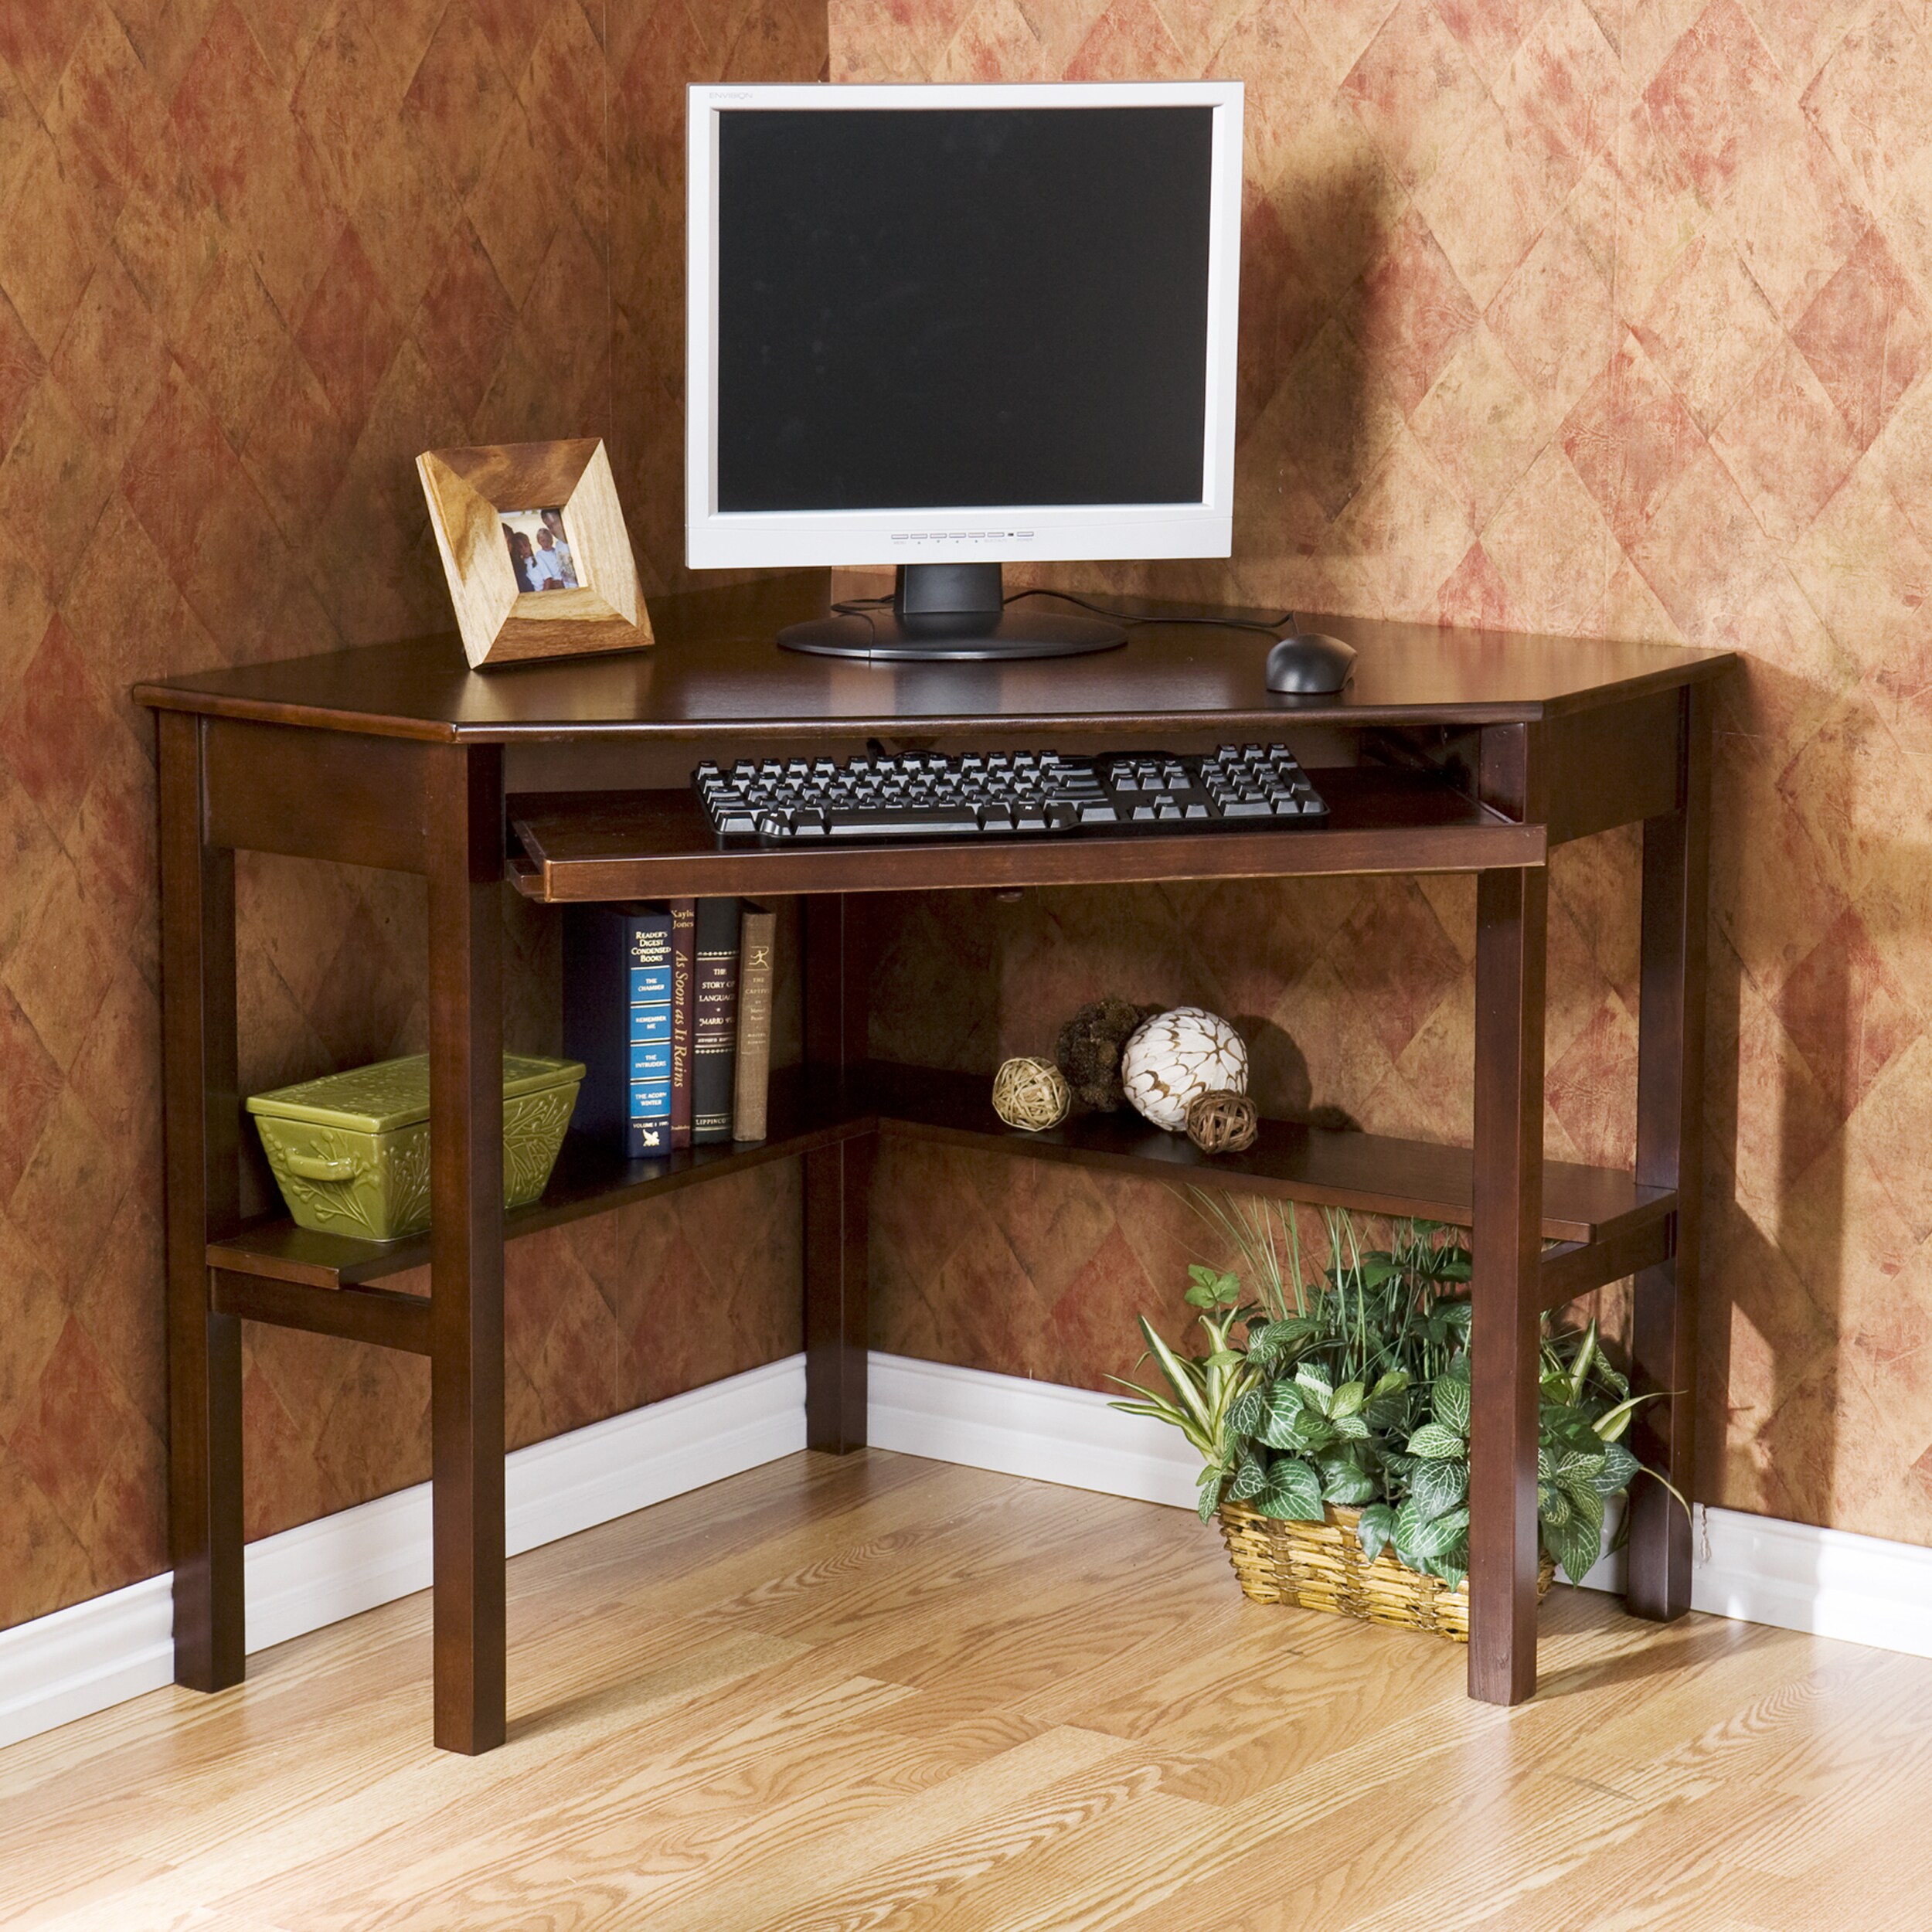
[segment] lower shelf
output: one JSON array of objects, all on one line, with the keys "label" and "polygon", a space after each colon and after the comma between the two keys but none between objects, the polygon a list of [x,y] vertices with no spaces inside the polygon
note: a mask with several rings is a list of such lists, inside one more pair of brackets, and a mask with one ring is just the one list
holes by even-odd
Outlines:
[{"label": "lower shelf", "polygon": [[[876,1064],[866,1070],[866,1094],[886,1132],[1186,1182],[1232,1185],[1370,1213],[1420,1218],[1468,1226],[1473,1210],[1473,1166],[1470,1148],[1264,1119],[1257,1145],[1242,1155],[1205,1155],[1184,1137],[1158,1129],[1130,1111],[1082,1117],[1039,1134],[1008,1128],[992,1111],[987,1077]],[[1675,1202],[1670,1190],[1640,1188],[1625,1172],[1550,1162],[1544,1165],[1543,1237],[1549,1241],[1594,1243],[1632,1217],[1645,1220],[1668,1214]]]},{"label": "lower shelf", "polygon": [[[545,1196],[505,1219],[509,1239],[664,1192],[872,1132],[1013,1156],[1054,1161],[1177,1182],[1225,1186],[1302,1202],[1468,1226],[1472,1216],[1473,1165],[1471,1149],[1264,1120],[1257,1146],[1241,1155],[1209,1155],[1129,1114],[1085,1116],[1040,1134],[1007,1128],[992,1111],[989,1080],[982,1076],[873,1063],[843,1080],[793,1068],[773,1076],[770,1137],[760,1142],[694,1148],[656,1161],[627,1162],[598,1144],[570,1136]],[[1675,1203],[1672,1190],[1640,1187],[1628,1172],[1550,1162],[1544,1167],[1543,1238],[1563,1245],[1545,1257],[1545,1284],[1558,1301],[1669,1257]],[[352,1287],[405,1272],[430,1260],[428,1234],[383,1244],[308,1232],[279,1216],[250,1223],[207,1249],[210,1268],[321,1289]]]},{"label": "lower shelf", "polygon": [[[658,1159],[630,1161],[603,1142],[569,1134],[545,1194],[535,1203],[505,1215],[505,1234],[509,1240],[695,1183],[801,1153],[872,1129],[872,1121],[862,1110],[855,1111],[835,1084],[808,1082],[802,1069],[774,1072],[770,1097],[770,1134],[763,1141],[700,1146]],[[348,1287],[389,1277],[428,1264],[432,1253],[429,1232],[384,1243],[301,1229],[285,1216],[271,1216],[246,1223],[226,1238],[209,1243],[209,1268],[322,1288]]]}]

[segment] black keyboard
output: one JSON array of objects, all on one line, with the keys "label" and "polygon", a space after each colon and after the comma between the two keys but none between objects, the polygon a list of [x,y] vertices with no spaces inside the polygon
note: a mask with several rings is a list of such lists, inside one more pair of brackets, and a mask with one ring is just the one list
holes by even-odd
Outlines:
[{"label": "black keyboard", "polygon": [[696,769],[692,783],[720,845],[1131,834],[1321,828],[1328,811],[1289,750],[1279,745],[1223,746],[1210,756],[1145,751],[1077,758],[1049,751],[951,755],[919,752],[851,759],[740,760],[726,770],[708,761]]}]

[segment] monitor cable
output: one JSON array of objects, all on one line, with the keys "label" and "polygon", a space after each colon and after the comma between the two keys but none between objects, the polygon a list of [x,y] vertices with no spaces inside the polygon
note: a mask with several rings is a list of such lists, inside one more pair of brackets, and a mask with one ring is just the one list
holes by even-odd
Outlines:
[{"label": "monitor cable", "polygon": [[[1046,597],[1070,604],[1127,628],[1179,626],[1185,625],[1250,631],[1276,638],[1296,627],[1296,615],[1291,610],[1272,620],[1244,619],[1230,617],[1188,614],[1133,614],[1117,611],[1082,597],[1057,590],[1029,587],[1009,593],[1002,598],[1002,607],[1029,597]],[[835,601],[830,607],[835,614],[863,617],[873,612],[891,608],[895,600],[889,594]]]}]

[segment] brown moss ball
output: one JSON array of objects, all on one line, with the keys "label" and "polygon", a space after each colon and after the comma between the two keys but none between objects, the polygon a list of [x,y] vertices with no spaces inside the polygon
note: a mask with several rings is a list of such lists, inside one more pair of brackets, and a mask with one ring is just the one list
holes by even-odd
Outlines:
[{"label": "brown moss ball", "polygon": [[1121,1052],[1128,1039],[1145,1019],[1163,1010],[1158,1005],[1138,1005],[1117,997],[1110,996],[1083,1005],[1059,1032],[1054,1059],[1077,1102],[1094,1111],[1113,1111],[1127,1104],[1120,1070]]}]

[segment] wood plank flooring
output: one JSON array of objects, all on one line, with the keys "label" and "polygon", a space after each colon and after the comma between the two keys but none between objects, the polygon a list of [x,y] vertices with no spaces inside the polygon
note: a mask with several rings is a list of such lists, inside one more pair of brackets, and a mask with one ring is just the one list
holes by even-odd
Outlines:
[{"label": "wood plank flooring", "polygon": [[873,1451],[842,1460],[800,1455],[522,1557],[512,1565],[511,1736],[496,1753],[468,1761],[430,1749],[427,1594],[252,1658],[248,1684],[216,1699],[162,1691],[0,1753],[0,1926],[109,1932],[471,1932],[635,1927],[666,1932],[1923,1932],[1932,1925],[1932,1662],[1699,1617],[1664,1630],[1627,1619],[1612,1599],[1558,1587],[1543,1611],[1543,1688],[1534,1703],[1505,1713],[1464,1700],[1462,1651],[1447,1643],[1243,1602],[1215,1536],[1180,1512]]}]

